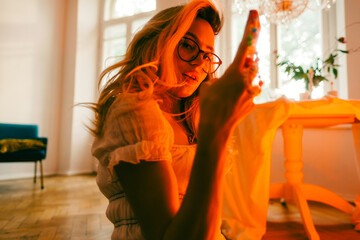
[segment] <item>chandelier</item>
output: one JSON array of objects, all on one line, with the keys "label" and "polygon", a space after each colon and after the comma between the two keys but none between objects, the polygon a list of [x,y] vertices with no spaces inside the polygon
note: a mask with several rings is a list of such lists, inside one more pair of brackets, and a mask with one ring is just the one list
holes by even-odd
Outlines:
[{"label": "chandelier", "polygon": [[325,9],[329,9],[337,0],[234,0],[234,4],[240,15],[241,14],[251,9],[258,9],[260,15],[264,15],[269,22],[277,24],[285,24],[290,22],[294,19],[301,15],[306,9],[314,10],[315,11]]},{"label": "chandelier", "polygon": [[260,14],[263,14],[270,22],[278,24],[283,24],[288,23],[302,14],[306,8],[309,0],[262,0],[260,5],[259,6],[259,10]]},{"label": "chandelier", "polygon": [[312,0],[314,1],[309,1],[307,8],[314,11],[325,9],[330,9],[332,4],[335,4],[336,2],[336,0]]}]

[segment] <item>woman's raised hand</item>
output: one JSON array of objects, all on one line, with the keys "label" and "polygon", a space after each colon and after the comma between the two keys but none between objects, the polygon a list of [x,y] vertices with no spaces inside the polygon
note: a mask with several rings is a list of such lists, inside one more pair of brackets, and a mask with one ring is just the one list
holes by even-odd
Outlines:
[{"label": "woman's raised hand", "polygon": [[201,111],[199,131],[203,125],[210,126],[218,130],[231,131],[234,125],[249,113],[254,107],[253,98],[261,92],[260,86],[253,86],[252,82],[256,75],[258,70],[258,59],[254,59],[256,51],[256,45],[261,28],[258,14],[256,10],[251,10],[248,18],[243,37],[233,62],[228,68],[222,77],[215,82],[204,87],[200,92],[200,111]]}]

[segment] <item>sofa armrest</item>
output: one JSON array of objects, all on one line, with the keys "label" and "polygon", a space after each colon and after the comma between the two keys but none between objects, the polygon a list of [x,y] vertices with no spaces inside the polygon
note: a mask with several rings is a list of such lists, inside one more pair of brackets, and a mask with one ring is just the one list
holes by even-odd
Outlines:
[{"label": "sofa armrest", "polygon": [[35,139],[42,141],[46,146],[48,142],[48,138],[46,137],[39,137]]}]

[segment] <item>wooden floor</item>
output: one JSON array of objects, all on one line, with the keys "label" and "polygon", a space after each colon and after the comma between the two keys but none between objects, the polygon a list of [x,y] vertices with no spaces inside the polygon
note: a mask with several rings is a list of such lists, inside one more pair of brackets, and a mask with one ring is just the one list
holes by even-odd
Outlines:
[{"label": "wooden floor", "polygon": [[[99,191],[96,185],[94,175],[82,175],[78,176],[57,176],[45,178],[45,190],[40,190],[39,183],[33,184],[31,179],[0,181],[0,239],[44,239],[48,240],[57,239],[86,239],[101,240],[110,239],[113,227],[105,216],[105,210],[107,206],[107,201]],[[302,225],[300,216],[295,206],[288,204],[286,208],[277,201],[271,201],[269,206],[268,219],[268,228],[264,240],[307,239]],[[341,239],[351,240],[360,239],[360,233],[354,231],[348,216],[337,210],[318,203],[310,203],[311,212],[321,239],[335,240]]]},{"label": "wooden floor", "polygon": [[[356,232],[353,225],[350,222],[350,216],[341,211],[327,205],[315,202],[309,202],[311,215],[317,231],[321,240],[360,240],[360,232]],[[283,205],[278,201],[271,200],[270,202],[268,211],[267,232],[263,240],[284,240],[288,239],[303,240],[308,239],[305,233],[300,214],[297,207],[292,204],[287,204]]]},{"label": "wooden floor", "polygon": [[6,181],[0,181],[0,239],[42,239],[47,240],[58,239],[80,239],[110,239],[111,234],[113,227],[104,214],[108,201],[99,191],[96,185],[94,175],[81,175],[83,176],[60,177],[61,176],[47,177],[44,180],[45,189],[41,191],[39,183],[33,184],[32,179],[26,179]]}]

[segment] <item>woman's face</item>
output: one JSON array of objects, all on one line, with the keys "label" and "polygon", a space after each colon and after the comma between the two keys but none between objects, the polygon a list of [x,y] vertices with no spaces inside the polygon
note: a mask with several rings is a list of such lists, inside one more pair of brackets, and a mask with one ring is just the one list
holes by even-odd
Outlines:
[{"label": "woman's face", "polygon": [[[191,96],[205,79],[207,75],[203,69],[206,64],[206,60],[203,59],[204,53],[202,52],[193,60],[189,62],[183,60],[179,57],[177,49],[174,56],[175,60],[175,67],[177,67],[179,74],[178,79],[178,83],[184,85],[177,87],[175,87],[170,90],[170,93],[175,96],[181,98],[185,98]],[[214,44],[215,36],[211,26],[207,21],[200,18],[196,18],[188,31],[185,35],[186,38],[194,41],[199,46],[201,51],[208,52],[214,52]]]}]

